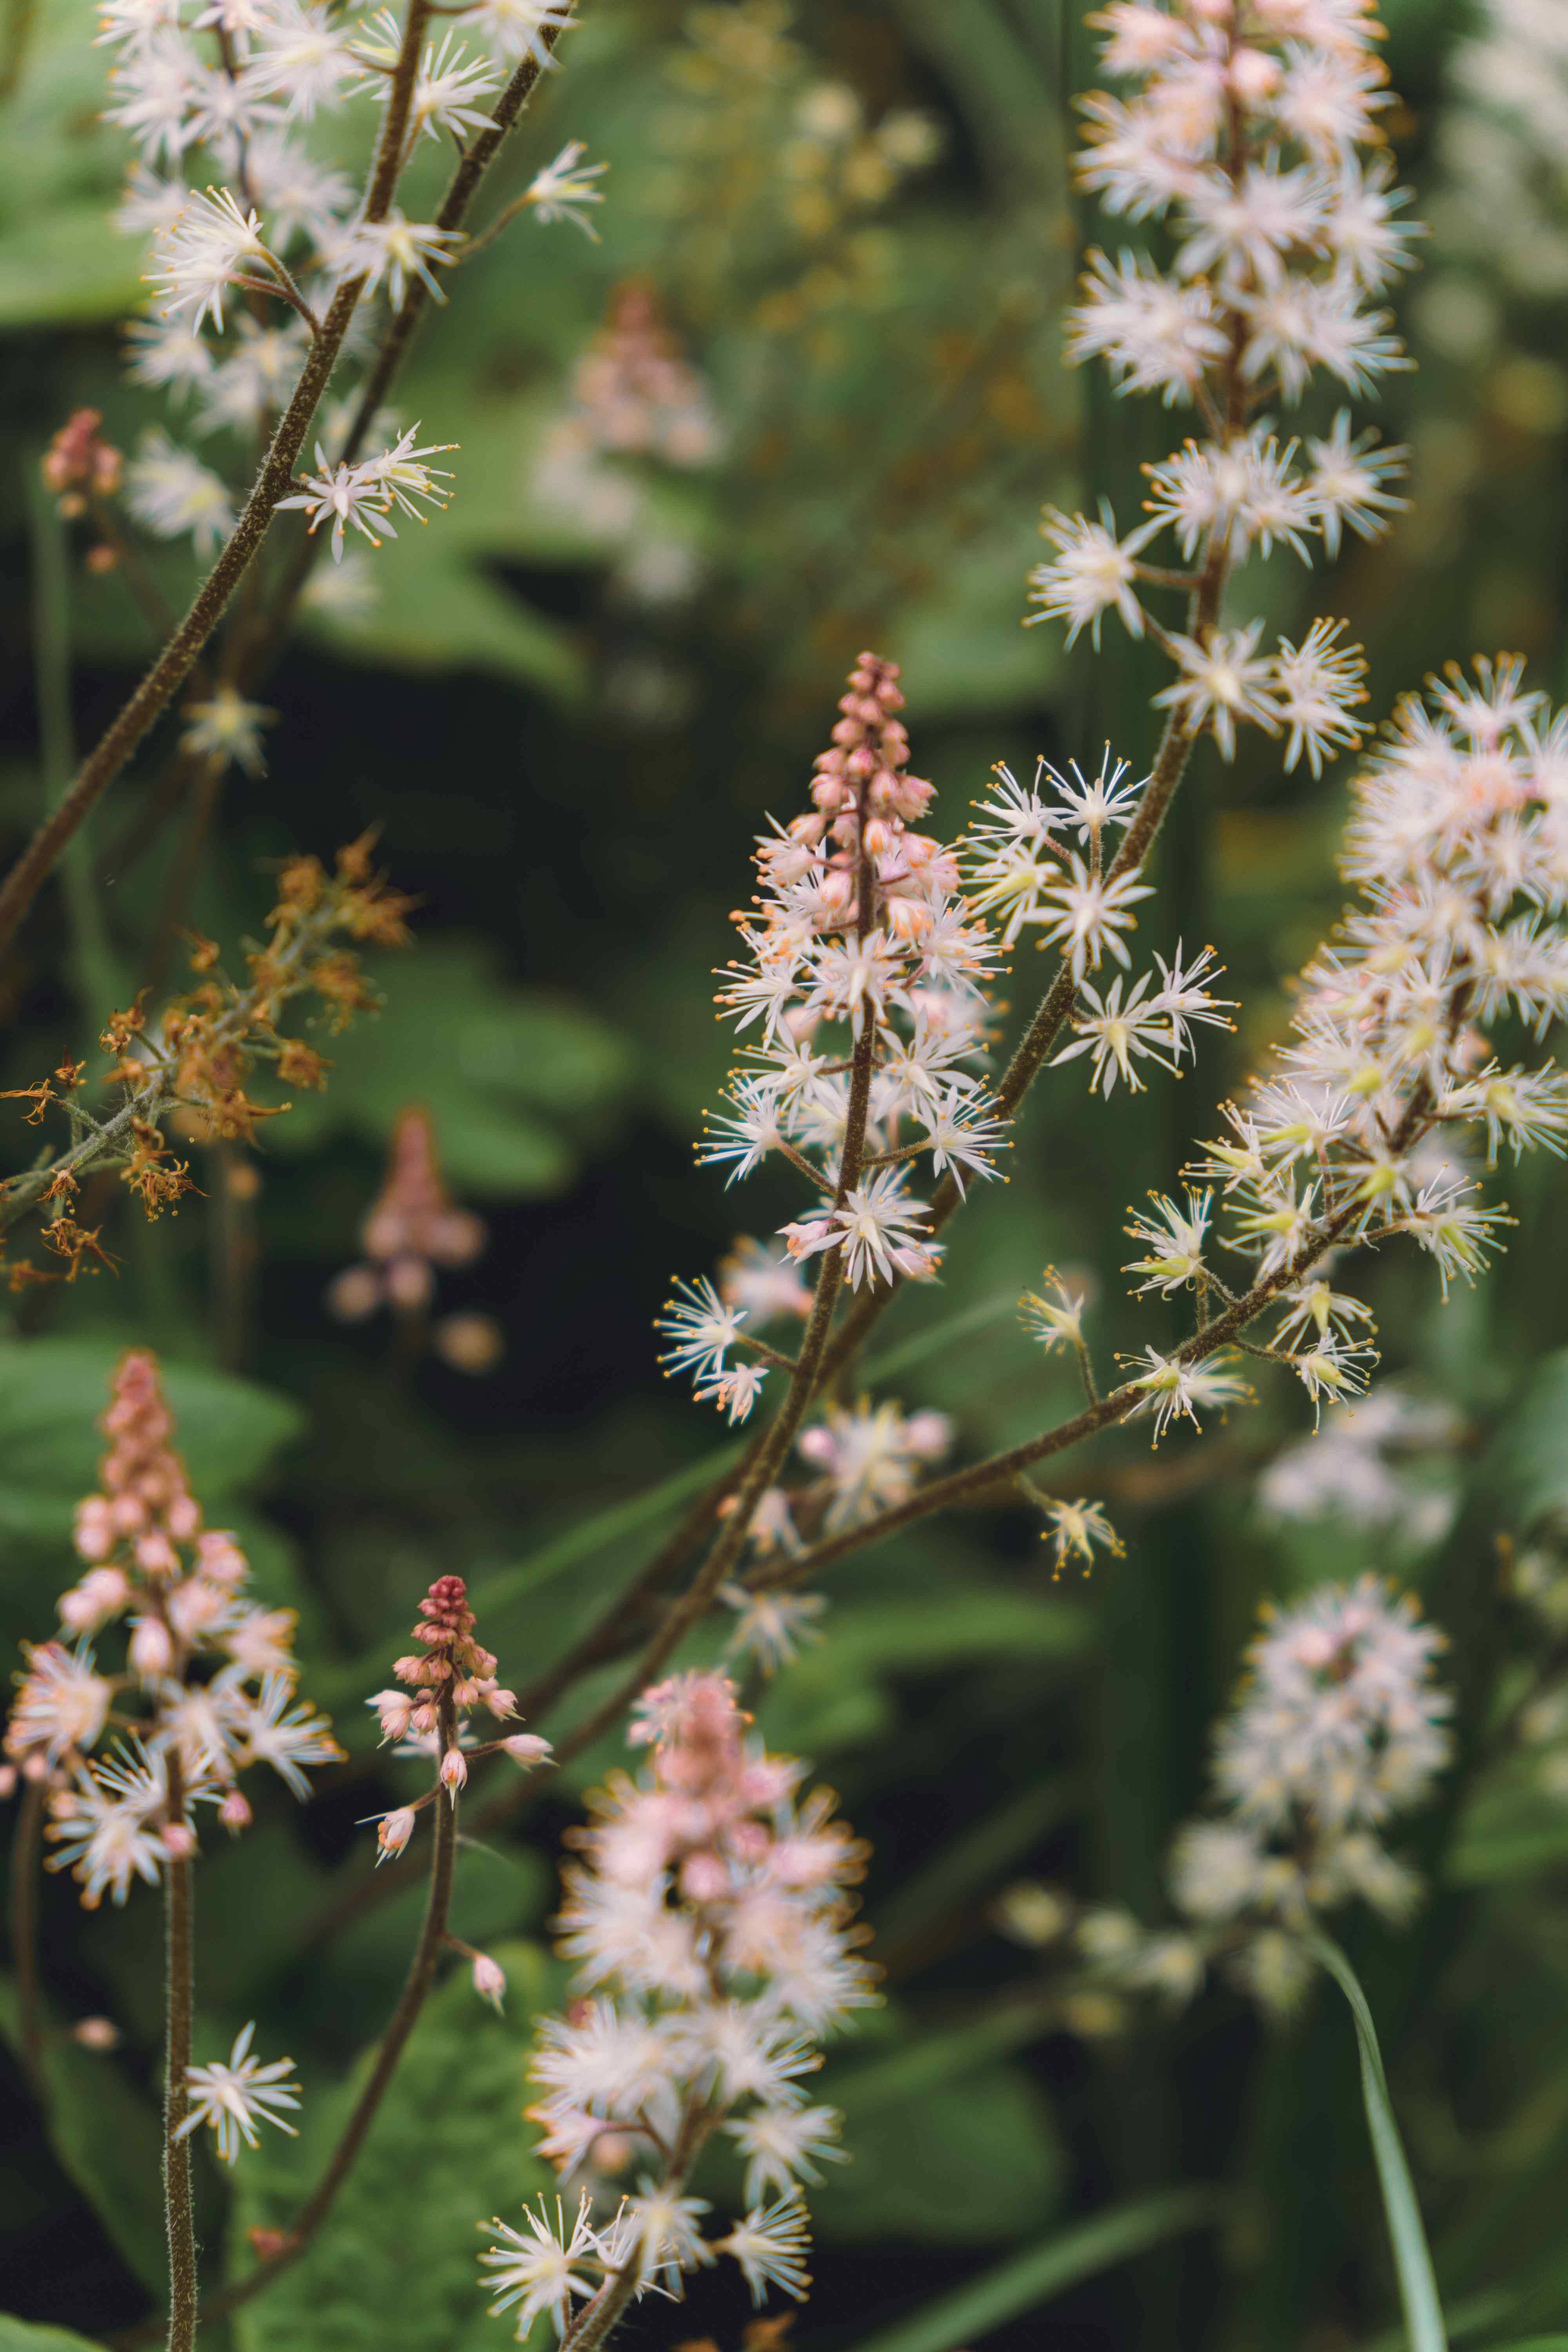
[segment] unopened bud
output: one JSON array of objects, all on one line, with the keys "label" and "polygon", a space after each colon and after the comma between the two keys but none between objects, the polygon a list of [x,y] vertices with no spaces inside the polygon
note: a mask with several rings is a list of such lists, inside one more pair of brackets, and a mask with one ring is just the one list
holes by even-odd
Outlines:
[{"label": "unopened bud", "polygon": [[466,1758],[460,1748],[453,1748],[447,1749],[441,1759],[438,1776],[442,1786],[451,1793],[455,1801],[457,1791],[465,1785],[468,1778],[468,1765]]},{"label": "unopened bud", "polygon": [[190,1857],[197,1852],[197,1839],[195,1832],[186,1822],[172,1822],[164,1824],[161,1832],[162,1842],[166,1852],[173,1860],[183,1860]]},{"label": "unopened bud", "polygon": [[143,1618],[134,1626],[128,1647],[129,1662],[133,1671],[142,1678],[155,1678],[167,1674],[173,1662],[173,1643],[167,1627],[157,1618]]},{"label": "unopened bud", "polygon": [[499,1965],[486,1954],[475,1954],[472,1966],[472,1977],[475,1992],[500,2011],[506,1986],[505,1973]]},{"label": "unopened bud", "polygon": [[505,1752],[524,1769],[531,1769],[546,1759],[552,1753],[552,1741],[538,1735],[520,1734],[506,1738],[502,1743]]},{"label": "unopened bud", "polygon": [[217,1818],[222,1826],[232,1834],[237,1834],[250,1826],[253,1819],[252,1810],[247,1798],[239,1790],[234,1789],[227,1793],[219,1807]]},{"label": "unopened bud", "polygon": [[401,1808],[389,1811],[377,1823],[378,1851],[377,1863],[399,1855],[406,1846],[416,1826],[416,1815],[412,1808]]},{"label": "unopened bud", "polygon": [[79,2020],[70,2030],[70,2038],[82,2048],[96,2052],[106,2052],[116,2048],[121,2038],[119,2028],[107,2017],[94,2016]]}]

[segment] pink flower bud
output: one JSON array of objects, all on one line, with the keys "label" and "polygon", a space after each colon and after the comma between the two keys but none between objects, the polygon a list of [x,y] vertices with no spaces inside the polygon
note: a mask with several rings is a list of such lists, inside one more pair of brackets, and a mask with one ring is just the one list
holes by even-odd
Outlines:
[{"label": "pink flower bud", "polygon": [[390,1811],[382,1817],[377,1825],[378,1851],[377,1863],[399,1855],[407,1845],[416,1825],[416,1814],[412,1808],[400,1808]]},{"label": "pink flower bud", "polygon": [[187,1859],[197,1852],[197,1841],[195,1833],[189,1824],[180,1822],[172,1822],[164,1824],[161,1832],[161,1839],[166,1852],[173,1860]]},{"label": "pink flower bud", "polygon": [[428,1303],[434,1289],[434,1276],[429,1263],[425,1258],[409,1255],[395,1259],[387,1265],[385,1279],[387,1293],[394,1305],[404,1311],[416,1310]]},{"label": "pink flower bud", "polygon": [[378,1276],[369,1266],[354,1265],[342,1270],[329,1285],[325,1296],[326,1310],[336,1319],[347,1322],[361,1320],[374,1312],[381,1298],[381,1285]]},{"label": "pink flower bud", "polygon": [[9,1800],[15,1794],[18,1778],[16,1767],[11,1764],[0,1765],[0,1801]]},{"label": "pink flower bud", "polygon": [[81,2047],[94,2052],[107,2052],[116,2047],[121,2039],[120,2031],[110,2019],[100,2015],[79,2020],[70,2030],[70,2038]]},{"label": "pink flower bud", "polygon": [[222,1826],[231,1834],[237,1834],[251,1825],[253,1815],[249,1802],[242,1791],[235,1788],[226,1794],[219,1807],[217,1818]]},{"label": "pink flower bud", "polygon": [[467,1759],[460,1748],[449,1748],[441,1759],[438,1776],[442,1786],[447,1790],[455,1803],[457,1791],[464,1786],[468,1776]]},{"label": "pink flower bud", "polygon": [[520,1734],[506,1738],[502,1743],[505,1752],[524,1769],[531,1769],[546,1759],[552,1752],[552,1741],[538,1735]]},{"label": "pink flower bud", "polygon": [[143,1679],[153,1679],[167,1674],[173,1663],[174,1646],[168,1629],[160,1619],[142,1618],[136,1622],[128,1647],[129,1662],[133,1671]]},{"label": "pink flower bud", "polygon": [[492,2004],[499,2013],[501,2009],[506,1982],[504,1971],[491,1958],[483,1954],[475,1954],[472,1966],[472,1979],[476,1993]]}]

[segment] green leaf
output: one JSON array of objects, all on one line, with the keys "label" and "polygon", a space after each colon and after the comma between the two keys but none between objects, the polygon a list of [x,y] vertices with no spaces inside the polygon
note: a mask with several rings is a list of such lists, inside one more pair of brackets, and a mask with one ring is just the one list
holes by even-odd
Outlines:
[{"label": "green leaf", "polygon": [[[0,1344],[0,1533],[52,1542],[68,1538],[73,1504],[95,1487],[105,1442],[98,1424],[109,1399],[110,1380],[123,1348],[110,1338],[46,1338]],[[292,1402],[208,1366],[163,1361],[163,1384],[176,1423],[176,1444],[186,1463],[194,1491],[211,1518],[213,1506],[254,1481],[278,1448],[299,1433],[302,1418]]]},{"label": "green leaf", "polygon": [[1198,2189],[1173,2192],[1115,2209],[1061,2233],[1045,2244],[1001,2264],[851,2348],[853,2352],[952,2352],[1089,2277],[1184,2231],[1210,2223],[1221,2210],[1215,2191]]},{"label": "green leaf", "polygon": [[[88,2052],[59,2031],[46,2030],[42,2056],[49,2094],[47,2137],[60,2167],[94,2211],[118,2252],[142,2284],[161,2293],[166,2289],[167,2262],[162,2183],[162,2119],[112,2053]],[[14,2049],[16,2042],[15,1991],[10,1979],[0,1979],[0,2032]],[[0,2321],[0,2352],[6,2352],[4,2326],[14,2323]]]},{"label": "green leaf", "polygon": [[[513,1944],[494,1952],[509,1977],[504,2018],[476,2000],[466,1967],[456,1968],[427,2005],[348,2180],[318,2237],[299,2262],[235,2318],[237,2352],[376,2352],[387,2345],[493,2352],[499,2331],[483,2317],[487,2300],[478,2267],[481,2227],[493,2214],[512,2221],[527,2196],[554,2185],[554,2173],[529,2151],[527,2068],[532,2012],[546,2000],[547,1960],[538,1947]],[[325,2162],[374,2055],[370,2053],[335,2096],[307,2099],[299,2142],[270,2141],[267,2154],[241,2158],[230,2246],[238,2251],[250,2226],[285,2227]]]},{"label": "green leaf", "polygon": [[0,2312],[0,2352],[101,2352],[101,2348],[69,2330],[28,2321]]},{"label": "green leaf", "polygon": [[[845,2105],[845,2144],[853,2160],[836,2173],[813,2211],[818,2235],[837,2242],[892,2241],[981,2244],[1014,2239],[1041,2227],[1059,2200],[1067,2168],[1050,2105],[1042,2091],[1020,2068],[970,2061],[961,2076],[946,2073],[944,2052],[934,2062],[944,2079],[931,2079],[919,2046],[867,2070],[858,2091],[851,2076],[829,2095]],[[1035,2020],[1028,2039],[1041,2030]]]},{"label": "green leaf", "polygon": [[[1558,2332],[1549,2335],[1539,2335],[1524,2339],[1519,2339],[1493,2348],[1493,2352],[1568,2352],[1568,2333]],[[0,2352],[4,2352],[4,2346],[0,2343]]]},{"label": "green leaf", "polygon": [[405,1106],[422,1102],[432,1115],[441,1163],[451,1181],[500,1196],[538,1197],[561,1192],[572,1176],[578,1153],[563,1123],[618,1101],[630,1077],[630,1057],[617,1034],[573,1001],[543,990],[510,986],[500,974],[500,957],[473,940],[452,939],[422,944],[416,967],[391,961],[376,965],[372,976],[386,993],[383,1011],[330,1043],[332,1069],[325,1093],[295,1100],[289,1120],[278,1123],[279,1150],[310,1150],[346,1128],[382,1147]]},{"label": "green leaf", "polygon": [[1447,2338],[1426,2235],[1393,2109],[1371,2011],[1351,1965],[1339,1947],[1320,1933],[1309,1932],[1304,1940],[1323,1967],[1334,1977],[1350,2005],[1356,2032],[1365,2110],[1394,2254],[1411,2352],[1447,2352]]},{"label": "green leaf", "polygon": [[1544,1358],[1534,1369],[1522,1392],[1510,1405],[1483,1473],[1483,1485],[1504,1504],[1508,1523],[1521,1529],[1568,1503],[1568,1349]]},{"label": "green leaf", "polygon": [[1489,1775],[1463,1808],[1443,1874],[1452,1885],[1476,1886],[1529,1875],[1559,1863],[1568,1852],[1568,1808],[1538,1785],[1534,1759],[1510,1759],[1500,1772]]}]

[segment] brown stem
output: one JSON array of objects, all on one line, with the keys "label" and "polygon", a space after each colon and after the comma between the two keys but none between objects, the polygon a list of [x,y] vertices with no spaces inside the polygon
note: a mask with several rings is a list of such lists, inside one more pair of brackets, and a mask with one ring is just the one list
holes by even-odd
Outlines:
[{"label": "brown stem", "polygon": [[[435,226],[447,232],[459,229],[491,163],[528,103],[542,71],[539,59],[531,54],[521,62],[496,106],[489,125],[461,155],[436,217]],[[379,408],[384,404],[428,303],[428,289],[416,278],[385,332],[370,373],[363,386],[342,453],[344,462],[353,463]],[[268,611],[259,619],[240,652],[246,678],[252,684],[270,661],[319,553],[320,541],[307,536],[297,546]],[[548,56],[567,26],[558,22],[541,28],[541,48]],[[427,8],[426,15],[443,12]]]},{"label": "brown stem", "polygon": [[25,1781],[18,1809],[10,1859],[11,1943],[16,1987],[19,2061],[26,2084],[40,2111],[47,2106],[48,2088],[43,2064],[38,1958],[38,1877],[42,1831],[47,1801],[45,1782],[30,1780]]},{"label": "brown stem", "polygon": [[[557,2352],[600,2352],[637,2291],[644,2273],[640,2256],[636,2253],[608,2277],[564,2330]],[[703,2146],[718,2120],[721,2111],[694,2097],[689,2099],[658,2193],[679,2196]]]},{"label": "brown stem", "polygon": [[[194,1956],[193,1944],[194,1871],[190,1854],[170,1857],[165,1866],[165,1975],[166,2010],[163,2170],[170,2273],[170,2311],[167,2337],[168,2352],[194,2352],[197,2317],[197,2275],[190,2174],[190,2137],[182,2131],[189,2114],[188,2070],[192,2053]],[[169,1750],[167,1820],[172,1827],[184,1827],[184,1775],[176,1750]]]},{"label": "brown stem", "polygon": [[[374,2068],[322,2174],[293,2221],[281,2247],[245,2277],[208,2298],[204,2315],[210,2322],[220,2320],[258,2295],[304,2252],[323,2224],[357,2158],[433,1985],[449,1914],[457,1843],[457,1803],[443,1791],[435,1799],[433,1851],[426,1913],[398,2006],[384,2034]],[[153,2323],[129,2329],[107,2339],[113,2352],[131,2352],[155,2340],[161,2329]],[[443,1748],[456,1737],[449,1695],[442,1707]]]},{"label": "brown stem", "polygon": [[[236,528],[179,626],[80,768],[70,788],[36,834],[0,887],[0,950],[9,944],[65,846],[183,683],[261,546],[275,509],[290,487],[293,467],[331,375],[365,282],[363,275],[338,287]],[[363,217],[372,225],[384,219],[389,207],[404,149],[408,114],[428,0],[411,0],[397,68],[393,79]]]}]

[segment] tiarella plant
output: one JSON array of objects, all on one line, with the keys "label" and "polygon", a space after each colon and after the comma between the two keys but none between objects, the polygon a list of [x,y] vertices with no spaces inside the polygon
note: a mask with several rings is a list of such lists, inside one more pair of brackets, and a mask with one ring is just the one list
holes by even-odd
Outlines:
[{"label": "tiarella plant", "polygon": [[[1154,1439],[1249,1398],[1243,1357],[1298,1382],[1329,1426],[1260,1482],[1277,1518],[1307,1519],[1330,1488],[1363,1532],[1447,1524],[1449,1498],[1405,1482],[1393,1457],[1451,1440],[1453,1420],[1388,1388],[1348,1419],[1376,1362],[1363,1254],[1399,1237],[1436,1262],[1436,1288],[1485,1268],[1509,1213],[1482,1189],[1505,1149],[1563,1153],[1568,1080],[1540,1050],[1568,1006],[1568,730],[1511,656],[1447,665],[1367,749],[1363,659],[1334,617],[1268,627],[1255,565],[1370,543],[1393,525],[1403,452],[1381,446],[1345,407],[1294,431],[1299,407],[1324,389],[1360,400],[1405,361],[1385,307],[1416,226],[1404,219],[1380,121],[1389,103],[1366,0],[1116,0],[1094,19],[1118,93],[1085,100],[1079,176],[1112,219],[1151,225],[1153,248],[1089,255],[1069,355],[1188,417],[1192,433],[1148,467],[1143,520],[1047,509],[1031,619],[1151,640],[1165,664],[1156,750],[1139,777],[1111,746],[1019,779],[1006,765],[944,838],[931,784],[912,772],[900,666],[864,651],[850,670],[827,740],[755,852],[759,887],[718,988],[739,1053],[697,1158],[800,1188],[772,1230],[681,1281],[657,1326],[672,1371],[731,1434],[682,1519],[596,1613],[583,1606],[527,1682],[500,1682],[489,1601],[451,1571],[419,1603],[413,1646],[371,1699],[384,1747],[421,1784],[375,1819],[375,1873],[348,1900],[354,1913],[426,1876],[402,1993],[283,2229],[201,2294],[189,2146],[209,2126],[219,2158],[287,2133],[306,2094],[247,2022],[226,2060],[193,2064],[194,1927],[203,1822],[240,1835],[265,1765],[297,1799],[307,1766],[350,1791],[380,1768],[344,1756],[298,1688],[293,1612],[249,1599],[245,1549],[205,1524],[143,1346],[120,1360],[100,1485],[75,1519],[82,1572],[58,1603],[60,1632],[29,1645],[6,1736],[7,1786],[18,1795],[16,2042],[29,2083],[47,2093],[35,1872],[47,1849],[91,1908],[160,1885],[166,1909],[164,2200],[173,2352],[302,2260],[344,2190],[455,1952],[499,2008],[507,1978],[451,1925],[458,1862],[552,1777],[623,1735],[644,1762],[570,1829],[557,1925],[574,1992],[531,2042],[535,2154],[556,2166],[563,2193],[495,2220],[486,2283],[522,2341],[548,2319],[566,2352],[597,2352],[631,2307],[731,2257],[756,2302],[805,2295],[808,2190],[852,2153],[830,2101],[812,2096],[826,2044],[878,1997],[851,1899],[867,1854],[802,1765],[767,1750],[747,1709],[805,1647],[834,1639],[819,1579],[858,1553],[952,1505],[1025,1504],[1060,1570],[1125,1552],[1104,1501],[1036,1483],[1037,1468],[1119,1424],[1142,1423]],[[439,418],[408,426],[386,410],[410,341],[445,280],[524,210],[594,235],[604,166],[573,140],[476,234],[467,226],[491,163],[574,20],[556,0],[428,1],[361,19],[304,0],[108,0],[109,119],[135,144],[121,226],[152,236],[151,300],[129,366],[141,388],[167,395],[184,437],[151,424],[129,459],[77,410],[44,457],[43,482],[154,615],[162,596],[139,539],[187,540],[212,564],[149,668],[0,887],[0,946],[12,938],[77,829],[158,720],[178,700],[163,805],[190,793],[195,850],[231,769],[262,780],[274,712],[256,698],[323,546],[340,572],[453,495]],[[1160,912],[1156,842],[1196,751],[1234,760],[1244,730],[1275,740],[1287,774],[1355,755],[1342,870],[1353,900],[1296,982],[1289,1034],[1262,1043],[1177,1197],[1156,1193],[1126,1227],[1144,1338],[1109,1378],[1093,1342],[1093,1273],[1047,1270],[1020,1305],[1024,1329],[1072,1369],[1082,1402],[1028,1434],[949,1465],[959,1434],[948,1414],[878,1395],[863,1350],[906,1286],[930,1296],[1052,1071],[1077,1061],[1099,1117],[1119,1119],[1157,1073],[1204,1084],[1205,1052],[1231,1032],[1215,949],[1169,938],[1142,953]],[[1048,2019],[1088,2033],[1153,1991],[1192,1999],[1212,1967],[1282,2012],[1321,1964],[1360,2001],[1348,1962],[1323,1938],[1323,1917],[1360,1897],[1391,1927],[1406,1923],[1423,1891],[1386,1839],[1429,1798],[1456,1749],[1442,1633],[1370,1571],[1270,1613],[1215,1744],[1213,1808],[1178,1835],[1169,1859],[1175,1925],[1020,1882],[997,1916],[1019,1941],[1050,1951]],[[283,863],[267,937],[226,977],[218,949],[190,934],[194,985],[165,1000],[192,874],[179,867],[147,985],[126,1012],[97,1007],[118,1100],[103,1116],[70,1060],[13,1094],[70,1139],[0,1188],[0,1229],[37,1210],[57,1268],[22,1262],[18,1288],[107,1259],[79,1194],[116,1169],[151,1216],[194,1188],[168,1135],[216,1150],[286,1108],[247,1090],[269,1070],[286,1090],[317,1089],[330,1063],[279,1022],[311,998],[332,1030],[379,999],[355,959],[405,942],[410,906],[372,863],[372,842]],[[528,467],[557,508],[594,502],[598,521],[637,510],[614,458],[630,451],[686,475],[718,462],[723,419],[706,379],[640,280],[614,296],[570,407]],[[437,1283],[488,1240],[444,1176],[430,1110],[398,1095],[383,1189],[362,1223],[363,1257],[332,1279],[333,1316],[396,1318],[388,1392],[423,1347]],[[1417,2215],[1363,2004],[1363,2080],[1414,2343],[1441,2341]],[[833,88],[816,92],[805,152],[841,150],[846,205],[926,145],[833,126]],[[1509,1734],[1562,1775],[1559,1660],[1519,1697]],[[1009,1053],[998,988],[1007,960],[1031,942],[1047,956],[1044,986]],[[500,1354],[490,1318],[447,1314],[428,1334],[450,1367],[486,1370]],[[1565,1606],[1551,1538],[1526,1556],[1517,1590],[1560,1635]],[[310,125],[363,124],[358,181],[310,143]],[[444,198],[413,217],[415,161],[457,151]],[[545,1738],[530,1725],[587,1684],[576,1719]]]}]

